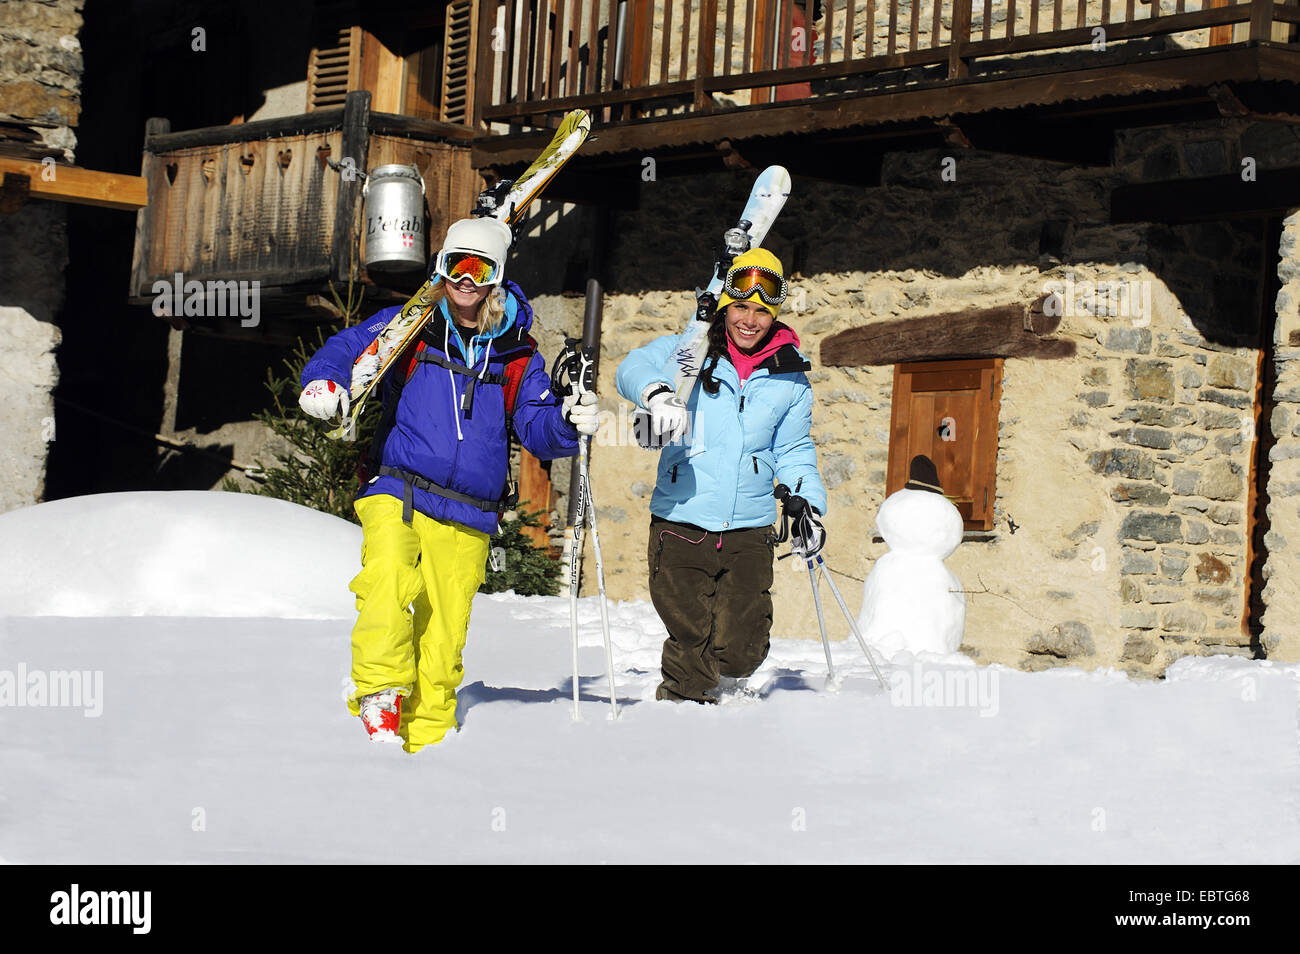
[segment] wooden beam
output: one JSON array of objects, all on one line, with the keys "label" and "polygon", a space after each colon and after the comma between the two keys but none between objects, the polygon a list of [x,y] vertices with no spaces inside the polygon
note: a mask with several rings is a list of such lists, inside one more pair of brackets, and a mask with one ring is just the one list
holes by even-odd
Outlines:
[{"label": "wooden beam", "polygon": [[1117,188],[1111,192],[1111,223],[1156,222],[1172,224],[1286,214],[1300,207],[1300,166],[1276,170],[1257,170],[1253,181],[1244,181],[1240,173],[1171,181],[1135,184]]},{"label": "wooden beam", "polygon": [[288,117],[280,117],[235,125],[203,127],[189,130],[150,135],[146,140],[145,146],[148,151],[156,153],[188,148],[254,141],[262,139],[336,130],[342,127],[344,110],[341,106]]},{"label": "wooden beam", "polygon": [[30,197],[134,212],[148,204],[147,185],[144,177],[94,171],[74,166],[0,157],[0,173],[26,176],[29,180]]},{"label": "wooden beam", "polygon": [[[234,125],[205,127],[171,133],[150,135],[144,144],[147,150],[154,153],[168,152],[181,149],[239,143],[341,129],[344,122],[344,108],[331,108],[310,113]],[[395,114],[370,112],[370,131],[429,141],[468,144],[474,137],[474,132],[469,126]]]},{"label": "wooden beam", "polygon": [[819,359],[824,366],[880,366],[908,362],[986,357],[1059,358],[1074,356],[1076,350],[1075,341],[1051,337],[1060,326],[1060,316],[1044,313],[1044,303],[1048,295],[1031,302],[879,322],[845,330],[822,340]]}]

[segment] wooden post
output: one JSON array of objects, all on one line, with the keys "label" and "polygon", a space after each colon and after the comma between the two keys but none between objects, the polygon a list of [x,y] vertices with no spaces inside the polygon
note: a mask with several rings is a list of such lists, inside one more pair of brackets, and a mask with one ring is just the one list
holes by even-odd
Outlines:
[{"label": "wooden post", "polygon": [[1274,0],[1252,0],[1252,6],[1249,39],[1254,42],[1270,41],[1272,29]]},{"label": "wooden post", "polygon": [[128,298],[144,293],[143,285],[148,274],[151,252],[152,230],[151,216],[156,209],[163,178],[162,161],[148,149],[148,141],[152,136],[170,133],[170,120],[151,116],[146,122],[141,174],[146,181],[148,206],[137,211],[134,250]]},{"label": "wooden post", "polygon": [[703,84],[706,78],[711,78],[714,72],[715,39],[717,16],[717,0],[704,0],[700,8],[700,24],[697,42],[697,57],[694,99],[694,108],[697,113],[712,112],[712,97],[705,92]]},{"label": "wooden post", "polygon": [[175,437],[177,432],[180,378],[183,353],[184,331],[173,324],[168,333],[168,356],[163,397],[163,409],[158,432],[168,437]]},{"label": "wooden post", "polygon": [[[471,52],[471,62],[475,64],[466,86],[467,93],[471,98],[467,117],[471,126],[477,134],[485,129],[482,114],[484,105],[496,105],[496,100],[492,97],[493,73],[491,59],[498,4],[493,0],[478,0],[477,19],[474,41],[478,47]],[[513,38],[506,36],[507,43],[502,60],[508,62],[511,50],[508,42]],[[508,90],[503,83],[500,93],[503,103],[508,97]]]},{"label": "wooden post", "polygon": [[536,546],[545,549],[550,546],[546,525],[551,506],[552,487],[549,473],[543,467],[540,461],[525,448],[520,447],[520,471],[518,488],[519,500],[516,511],[541,511],[541,526],[525,526],[520,528],[520,532]]},{"label": "wooden post", "polygon": [[[1232,43],[1233,24],[1211,27],[1208,44],[1209,46],[1226,45]],[[1231,4],[1234,0],[1209,0],[1208,7],[1212,9],[1225,7]]]},{"label": "wooden post", "polygon": [[949,50],[948,77],[952,79],[968,76],[969,66],[961,56],[961,50],[968,43],[972,16],[972,0],[954,0],[951,42]]},{"label": "wooden post", "polygon": [[340,174],[337,192],[336,211],[331,248],[333,277],[340,282],[355,280],[360,274],[361,265],[357,216],[363,182],[360,173],[367,170],[369,134],[370,93],[366,91],[352,91],[347,94],[344,111],[341,148],[341,161],[352,160],[357,174],[350,179]]},{"label": "wooden post", "polygon": [[[775,15],[779,21],[778,0],[755,0],[749,9],[753,27],[752,57],[748,67],[752,72],[765,71],[774,68],[771,61],[773,50],[773,43],[779,42],[774,35],[778,28],[775,24],[769,28],[769,21]],[[750,94],[750,106],[771,102],[771,87],[751,87]]]}]

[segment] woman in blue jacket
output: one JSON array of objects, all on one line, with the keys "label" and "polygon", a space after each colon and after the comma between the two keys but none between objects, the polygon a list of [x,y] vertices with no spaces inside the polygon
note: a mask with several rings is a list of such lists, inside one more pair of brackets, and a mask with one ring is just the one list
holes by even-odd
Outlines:
[{"label": "woman in blue jacket", "polygon": [[[375,442],[377,467],[359,492],[355,507],[363,528],[362,570],[349,586],[357,597],[358,617],[352,636],[354,690],[348,700],[349,712],[360,716],[373,741],[402,742],[409,753],[440,741],[456,724],[456,689],[463,677],[462,658],[473,595],[484,580],[489,534],[495,532],[508,478],[508,430],[537,458],[550,459],[576,454],[578,433],[595,433],[596,395],[571,396],[562,404],[552,396],[545,363],[528,334],[532,312],[518,285],[502,280],[511,235],[509,227],[493,218],[459,220],[450,227],[433,266],[441,280],[434,289],[435,309],[410,362],[398,362],[385,378],[383,420]],[[353,363],[399,309],[381,309],[368,323],[334,334],[303,368],[300,404],[307,413],[328,420],[340,409],[345,413]]]},{"label": "woman in blue jacket", "polygon": [[776,318],[787,291],[780,260],[764,249],[754,249],[734,259],[709,334],[709,348],[698,384],[685,404],[674,394],[669,358],[681,336],[666,336],[631,352],[619,367],[616,380],[620,394],[650,412],[653,430],[662,448],[652,499],[648,557],[651,599],[669,634],[663,649],[658,699],[709,702],[753,673],[767,656],[771,628],[775,506],[774,481],[786,484],[821,514],[826,511],[826,493],[817,470],[815,449],[810,434],[813,393],[804,372],[810,368],[793,330]]}]

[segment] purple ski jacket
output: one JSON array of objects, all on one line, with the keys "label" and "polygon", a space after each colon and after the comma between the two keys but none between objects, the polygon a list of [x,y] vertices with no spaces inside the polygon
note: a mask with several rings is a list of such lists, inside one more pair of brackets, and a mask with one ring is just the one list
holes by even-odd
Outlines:
[{"label": "purple ski jacket", "polygon": [[[460,336],[450,325],[445,301],[424,330],[427,354],[473,368],[475,378],[421,360],[401,390],[395,420],[382,448],[380,464],[405,471],[460,494],[494,502],[502,497],[508,475],[508,440],[503,385],[485,380],[487,375],[502,375],[510,358],[529,346],[524,338],[532,323],[532,311],[520,288],[507,280],[506,317],[498,331],[472,338],[469,356],[464,353]],[[563,419],[560,400],[551,393],[546,364],[540,353],[533,353],[519,386],[512,426],[521,444],[541,460],[572,456],[577,452],[577,431]],[[400,309],[395,306],[378,311],[367,323],[338,332],[329,338],[304,367],[301,386],[320,378],[347,386],[355,360]],[[452,521],[489,534],[497,531],[497,514],[417,487],[413,491],[414,508],[429,517]],[[393,476],[375,476],[357,495],[387,494],[402,499],[404,482]],[[385,376],[383,391],[385,403],[392,401],[396,372]]]}]

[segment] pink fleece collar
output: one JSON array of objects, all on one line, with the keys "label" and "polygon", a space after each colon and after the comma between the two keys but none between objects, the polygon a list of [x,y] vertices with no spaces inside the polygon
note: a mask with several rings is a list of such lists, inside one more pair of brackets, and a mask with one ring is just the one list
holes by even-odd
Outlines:
[{"label": "pink fleece collar", "polygon": [[730,337],[726,336],[729,357],[736,369],[742,386],[757,366],[787,343],[799,347],[800,341],[793,329],[781,322],[776,321],[770,338],[766,344],[751,355],[747,355],[740,351]]}]

